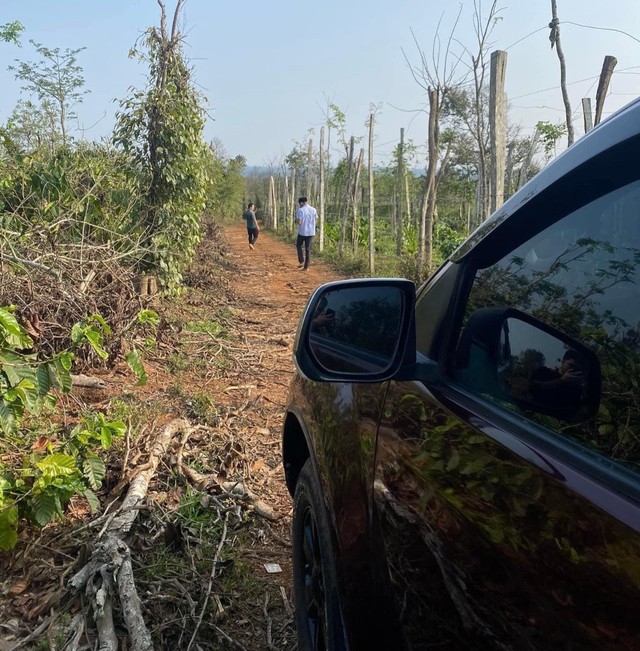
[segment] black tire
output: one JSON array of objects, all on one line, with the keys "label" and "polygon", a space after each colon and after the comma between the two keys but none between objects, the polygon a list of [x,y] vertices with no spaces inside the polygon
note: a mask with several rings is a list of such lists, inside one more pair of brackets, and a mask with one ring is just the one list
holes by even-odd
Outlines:
[{"label": "black tire", "polygon": [[309,459],[307,460],[298,478],[295,491],[292,530],[294,598],[299,651],[340,651],[347,650],[334,557],[331,526],[328,519],[321,492]]}]

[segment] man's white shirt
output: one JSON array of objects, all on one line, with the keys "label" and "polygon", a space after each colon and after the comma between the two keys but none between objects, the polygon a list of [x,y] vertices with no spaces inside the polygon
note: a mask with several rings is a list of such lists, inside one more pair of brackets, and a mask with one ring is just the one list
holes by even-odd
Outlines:
[{"label": "man's white shirt", "polygon": [[306,205],[296,209],[296,218],[299,222],[298,235],[305,236],[315,236],[316,230],[317,211],[312,206]]}]

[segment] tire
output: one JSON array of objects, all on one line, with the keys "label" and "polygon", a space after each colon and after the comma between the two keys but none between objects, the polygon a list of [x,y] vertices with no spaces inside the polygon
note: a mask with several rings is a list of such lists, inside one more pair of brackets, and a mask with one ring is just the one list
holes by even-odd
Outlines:
[{"label": "tire", "polygon": [[308,459],[299,475],[295,490],[292,529],[294,598],[299,651],[344,651],[348,650],[341,609],[332,538],[332,529],[328,519],[321,492],[310,462]]}]

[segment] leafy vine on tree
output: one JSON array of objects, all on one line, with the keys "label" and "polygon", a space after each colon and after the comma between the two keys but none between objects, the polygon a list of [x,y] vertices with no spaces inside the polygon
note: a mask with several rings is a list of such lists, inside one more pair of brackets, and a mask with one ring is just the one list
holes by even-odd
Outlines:
[{"label": "leafy vine on tree", "polygon": [[163,0],[158,0],[161,10],[161,26],[148,29],[144,38],[145,51],[132,50],[129,56],[138,57],[149,64],[148,86],[144,91],[135,90],[131,97],[122,102],[114,134],[114,142],[126,152],[141,171],[140,186],[144,202],[141,217],[148,254],[145,262],[148,268],[157,270],[161,284],[166,291],[175,292],[180,289],[183,271],[190,262],[201,237],[201,217],[206,203],[208,162],[210,154],[203,140],[205,112],[201,105],[202,96],[195,89],[191,79],[191,72],[182,53],[182,35],[178,29],[178,17],[185,0],[178,0],[170,32],[167,28],[167,15]]}]

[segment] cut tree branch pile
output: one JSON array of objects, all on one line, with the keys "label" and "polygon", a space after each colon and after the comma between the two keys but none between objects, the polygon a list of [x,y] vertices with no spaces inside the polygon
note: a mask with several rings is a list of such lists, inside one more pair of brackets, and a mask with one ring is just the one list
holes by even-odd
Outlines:
[{"label": "cut tree branch pile", "polygon": [[[121,353],[123,334],[140,311],[154,301],[154,297],[140,294],[138,290],[138,275],[135,270],[135,263],[144,253],[133,244],[126,260],[113,248],[105,244],[59,245],[52,247],[37,240],[37,234],[31,234],[35,241],[22,245],[18,252],[15,244],[0,235],[0,306],[16,305],[18,318],[34,341],[36,348],[49,355],[70,347],[71,327],[93,313],[103,316],[113,334],[105,344],[112,361]],[[81,354],[78,361],[88,366],[96,354],[87,352],[85,360]]]},{"label": "cut tree branch pile", "polygon": [[[218,228],[209,223],[206,239],[195,264],[186,276],[191,288],[187,300],[173,306],[159,305],[166,315],[167,326],[159,332],[157,347],[144,356],[157,364],[148,385],[135,393],[117,393],[117,376],[112,376],[100,395],[118,397],[118,408],[135,409],[125,420],[132,419],[124,459],[111,455],[103,491],[99,492],[104,509],[91,520],[83,499],[72,502],[66,514],[65,530],[47,526],[32,542],[20,544],[12,560],[0,567],[0,619],[11,623],[16,649],[59,636],[63,613],[68,613],[63,651],[95,648],[99,623],[102,648],[148,649],[151,640],[160,648],[195,649],[208,640],[215,648],[256,650],[269,641],[271,648],[294,650],[294,625],[290,602],[290,548],[287,517],[290,503],[282,478],[278,452],[282,397],[290,372],[290,336],[300,307],[286,302],[278,310],[291,324],[284,335],[281,328],[262,327],[264,336],[256,338],[254,324],[272,320],[273,296],[244,304],[229,287],[239,272],[218,236]],[[91,297],[101,276],[84,273],[76,278],[77,287],[87,278],[86,296]],[[95,379],[88,368],[73,378],[75,386],[93,386]],[[190,361],[187,370],[164,369],[169,356]],[[67,400],[71,412],[82,409],[83,391]],[[264,562],[282,564],[282,574],[267,574]],[[195,322],[222,328],[222,333],[189,327]],[[158,428],[168,412],[185,416]],[[120,332],[125,331],[136,312],[121,321]],[[4,274],[0,279],[0,292],[7,282]],[[36,306],[27,296],[26,309]],[[141,305],[132,288],[131,299]],[[15,283],[20,270],[12,268]],[[44,329],[34,318],[34,329]],[[88,608],[79,610],[81,600]]]},{"label": "cut tree branch pile", "polygon": [[122,611],[130,637],[132,651],[149,651],[153,649],[151,638],[144,621],[140,599],[135,586],[129,548],[124,539],[131,529],[137,514],[137,508],[146,497],[150,482],[161,460],[166,457],[173,438],[179,432],[189,432],[190,424],[182,419],[175,419],[165,426],[153,445],[145,469],[134,476],[122,505],[120,514],[113,518],[106,529],[103,541],[96,547],[87,564],[69,581],[69,586],[76,594],[84,589],[92,609],[97,624],[100,649],[117,651],[118,646],[113,621],[112,599],[116,588],[122,605]]},{"label": "cut tree branch pile", "polygon": [[[122,614],[129,633],[130,643],[129,648],[133,651],[150,651],[153,647],[151,637],[144,620],[142,604],[135,585],[130,549],[125,539],[130,532],[140,509],[147,496],[149,486],[160,463],[170,461],[170,451],[178,435],[181,434],[179,449],[174,461],[177,471],[200,490],[212,489],[221,498],[237,498],[252,505],[255,513],[271,521],[276,521],[280,517],[274,510],[247,488],[242,480],[220,482],[212,475],[202,475],[183,463],[183,447],[194,429],[186,419],[174,419],[166,425],[157,437],[150,451],[148,460],[132,478],[127,492],[118,510],[110,516],[98,537],[100,541],[84,566],[75,573],[68,583],[72,593],[78,595],[83,592],[90,607],[97,628],[100,651],[118,651],[118,641],[114,621],[114,598],[119,598]],[[225,524],[223,534],[217,550],[206,596],[191,640],[194,640],[210,596],[217,560],[226,538],[226,523],[231,509],[225,507],[214,497],[225,514]],[[68,639],[75,639],[77,623],[75,618],[67,635]]]}]

